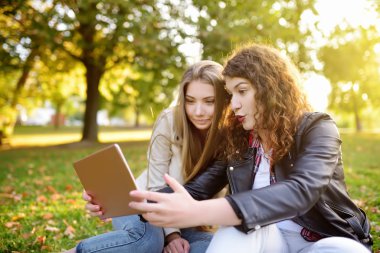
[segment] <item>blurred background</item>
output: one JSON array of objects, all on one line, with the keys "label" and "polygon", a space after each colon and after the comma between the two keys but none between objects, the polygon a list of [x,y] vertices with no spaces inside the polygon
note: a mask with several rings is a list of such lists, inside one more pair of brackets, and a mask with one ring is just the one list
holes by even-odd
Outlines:
[{"label": "blurred background", "polygon": [[301,72],[301,85],[316,110],[331,113],[340,129],[347,187],[354,201],[366,211],[371,221],[375,252],[380,253],[380,158],[380,23],[380,0],[232,0],[226,1],[181,0],[0,0],[0,245],[0,252],[58,252],[75,246],[81,239],[111,230],[112,226],[86,214],[81,194],[83,189],[71,164],[110,143],[119,143],[136,177],[147,167],[146,156],[152,124],[161,110],[173,103],[180,77],[188,65],[202,59],[212,59],[223,64],[226,57],[235,47],[248,42],[272,44],[292,59]]},{"label": "blurred background", "polygon": [[332,113],[340,128],[358,131],[379,131],[380,118],[380,0],[264,0],[260,1],[146,0],[45,0],[1,0],[0,5],[0,133],[2,144],[11,143],[13,134],[18,131],[24,132],[26,126],[48,126],[52,129],[67,128],[75,129],[75,140],[95,142],[99,140],[99,126],[122,127],[139,127],[151,125],[158,113],[172,102],[183,70],[190,64],[201,59],[211,59],[222,63],[230,51],[238,45],[252,41],[275,45],[292,58],[302,73],[302,85],[315,109]]}]

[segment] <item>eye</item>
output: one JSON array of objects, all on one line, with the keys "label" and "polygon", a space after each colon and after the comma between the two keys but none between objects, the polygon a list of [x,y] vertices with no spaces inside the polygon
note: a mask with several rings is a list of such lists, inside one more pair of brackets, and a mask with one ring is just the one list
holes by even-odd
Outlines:
[{"label": "eye", "polygon": [[207,104],[211,105],[215,103],[215,99],[210,99],[205,101],[206,103]]},{"label": "eye", "polygon": [[240,89],[238,90],[239,94],[243,95],[248,91],[245,89]]},{"label": "eye", "polygon": [[186,98],[185,101],[187,104],[193,104],[194,102],[194,100],[192,99]]}]

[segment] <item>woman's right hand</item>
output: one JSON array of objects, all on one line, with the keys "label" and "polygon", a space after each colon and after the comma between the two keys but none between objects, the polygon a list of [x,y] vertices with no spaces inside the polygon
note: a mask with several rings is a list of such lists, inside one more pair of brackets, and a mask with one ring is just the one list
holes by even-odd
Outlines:
[{"label": "woman's right hand", "polygon": [[103,213],[100,206],[92,203],[92,197],[84,190],[83,189],[82,197],[87,203],[86,202],[85,208],[89,213],[90,215],[94,217],[98,217],[102,215],[103,215]]},{"label": "woman's right hand", "polygon": [[165,239],[167,243],[167,244],[164,248],[163,253],[188,253],[190,249],[190,245],[188,241],[181,237],[179,233],[175,232],[173,233],[168,235]]}]

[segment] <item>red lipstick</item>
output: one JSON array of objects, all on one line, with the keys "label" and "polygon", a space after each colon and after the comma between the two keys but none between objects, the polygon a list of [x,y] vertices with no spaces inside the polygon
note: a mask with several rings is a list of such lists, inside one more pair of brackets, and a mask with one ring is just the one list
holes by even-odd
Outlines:
[{"label": "red lipstick", "polygon": [[236,119],[241,123],[245,120],[245,116],[236,116]]}]

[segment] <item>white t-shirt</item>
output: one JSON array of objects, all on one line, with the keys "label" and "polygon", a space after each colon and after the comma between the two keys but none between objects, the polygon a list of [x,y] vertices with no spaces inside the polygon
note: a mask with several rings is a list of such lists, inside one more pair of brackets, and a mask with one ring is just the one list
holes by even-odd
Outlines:
[{"label": "white t-shirt", "polygon": [[[260,144],[259,150],[259,154],[263,154],[259,166],[258,170],[255,177],[254,183],[252,189],[257,189],[271,185],[270,184],[270,161],[268,157],[264,154],[262,146]],[[279,229],[301,232],[302,228],[302,226],[298,225],[298,224],[291,220],[285,220],[277,223],[276,224]]]}]

